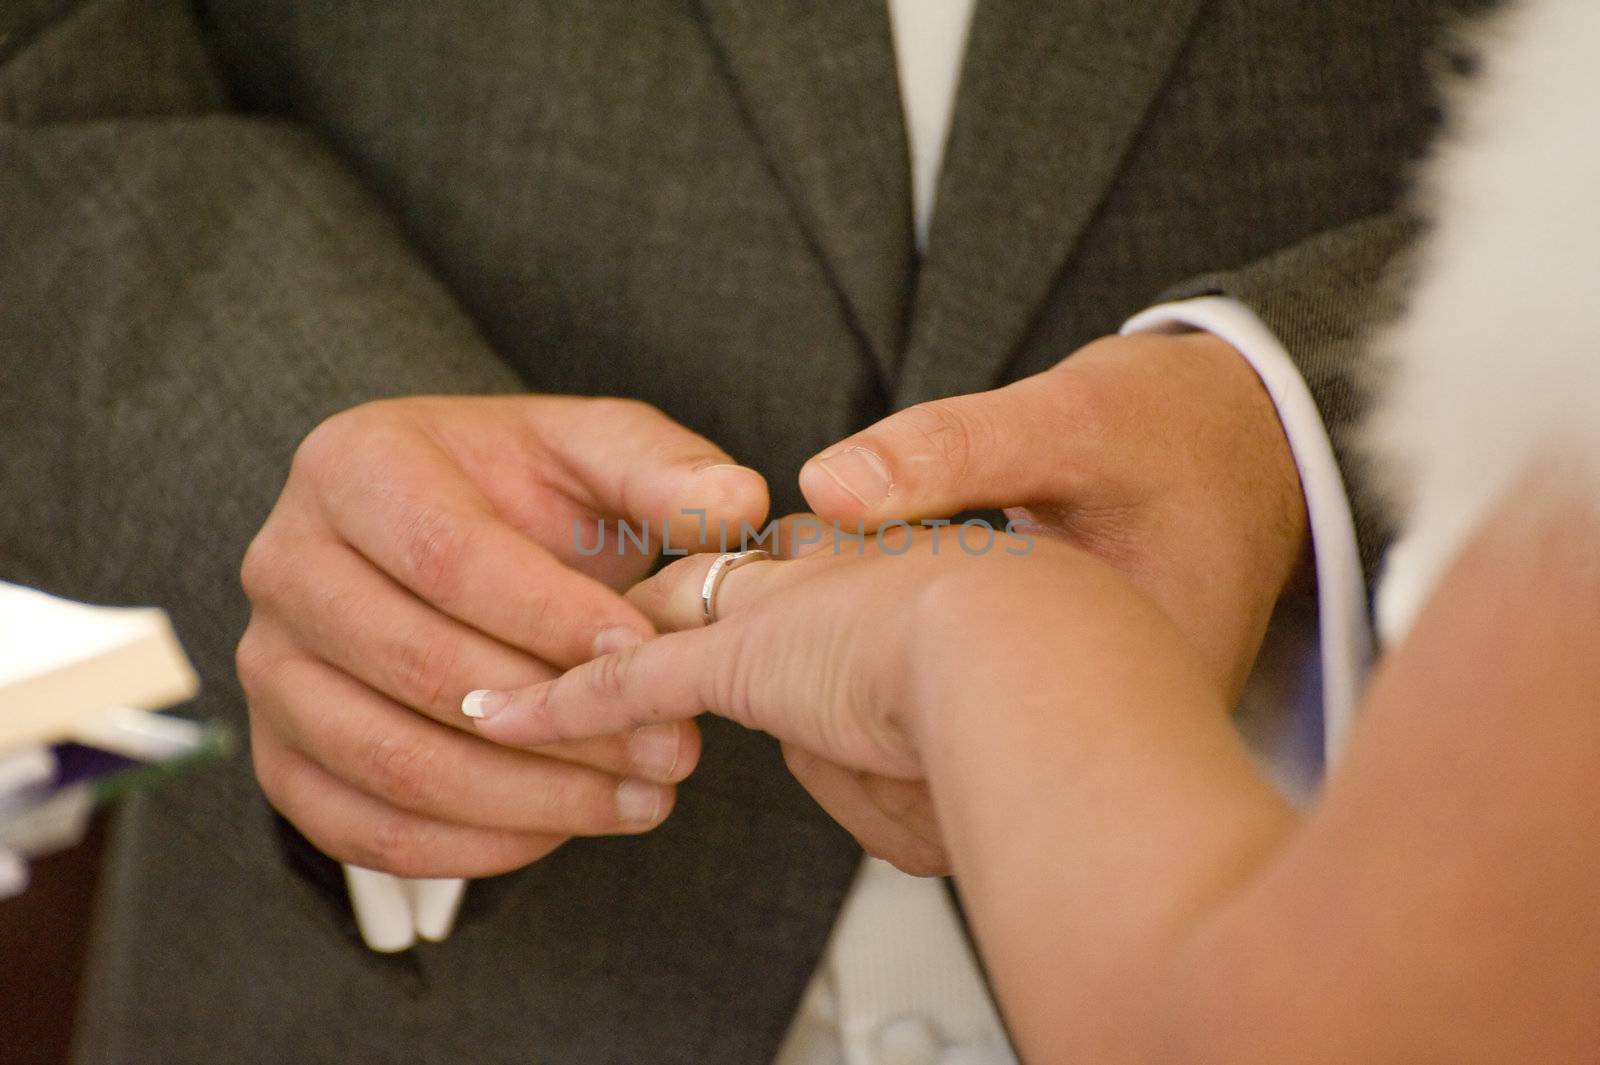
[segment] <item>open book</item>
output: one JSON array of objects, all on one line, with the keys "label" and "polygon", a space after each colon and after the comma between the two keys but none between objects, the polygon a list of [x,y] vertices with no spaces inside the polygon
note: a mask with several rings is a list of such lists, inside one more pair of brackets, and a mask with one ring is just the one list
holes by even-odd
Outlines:
[{"label": "open book", "polygon": [[[227,730],[150,712],[192,698],[199,684],[163,610],[89,606],[0,581],[0,900],[21,891],[26,883],[25,859],[69,846],[80,838],[91,809],[134,785],[168,776],[173,769],[225,753],[231,742]],[[463,895],[465,881],[450,879],[406,881],[383,873],[346,866],[352,903],[363,938],[375,951],[407,950],[417,939],[438,940],[448,935]]]},{"label": "open book", "polygon": [[152,608],[120,608],[87,606],[0,581],[0,752],[28,745],[87,738],[111,708],[161,709],[194,696],[198,680],[181,648],[163,611]]},{"label": "open book", "polygon": [[28,883],[28,859],[69,847],[81,839],[92,810],[135,787],[158,781],[186,767],[226,753],[231,735],[224,728],[152,712],[193,696],[199,683],[162,610],[92,607],[0,581],[0,900],[22,892]]}]

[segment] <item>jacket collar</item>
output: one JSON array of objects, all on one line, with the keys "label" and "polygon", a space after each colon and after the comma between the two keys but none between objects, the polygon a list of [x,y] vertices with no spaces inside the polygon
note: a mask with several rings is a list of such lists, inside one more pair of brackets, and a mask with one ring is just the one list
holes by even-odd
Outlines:
[{"label": "jacket collar", "polygon": [[1201,0],[980,0],[973,23],[938,192],[927,257],[916,286],[906,353],[894,396],[896,406],[993,387],[1020,346],[1115,178],[1190,31]]},{"label": "jacket collar", "polygon": [[886,391],[900,350],[915,261],[908,154],[886,3],[864,0],[818,3],[808,0],[697,0],[707,32],[727,74],[736,97],[800,223],[842,299],[851,325],[877,366]]},{"label": "jacket collar", "polygon": [[992,387],[1023,340],[1110,187],[1191,31],[1202,0],[978,0],[944,159],[926,259],[918,270],[914,248],[909,161],[886,3],[881,0],[694,0],[745,114],[895,406]]}]

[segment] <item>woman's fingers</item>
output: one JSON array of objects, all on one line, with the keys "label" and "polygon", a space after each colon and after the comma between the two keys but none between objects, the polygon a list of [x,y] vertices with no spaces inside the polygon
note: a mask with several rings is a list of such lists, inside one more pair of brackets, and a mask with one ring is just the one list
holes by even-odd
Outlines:
[{"label": "woman's fingers", "polygon": [[759,608],[711,626],[663,635],[647,643],[579,666],[557,679],[512,692],[474,692],[462,707],[484,736],[496,743],[525,748],[630,729],[659,728],[709,712],[815,751],[843,764],[909,780],[918,776],[918,763],[903,742],[886,736],[873,707],[855,702],[859,687],[846,676],[849,666],[838,661],[837,630],[815,624],[816,603],[795,603],[793,611]]},{"label": "woman's fingers", "polygon": [[[669,567],[632,591],[633,601],[665,635],[574,668],[557,679],[514,691],[476,690],[463,703],[463,713],[475,720],[479,733],[497,743],[526,748],[692,718],[707,711],[813,750],[843,764],[905,779],[918,776],[919,763],[896,725],[884,718],[883,701],[903,680],[895,641],[899,626],[877,624],[870,608],[885,581],[886,567],[856,578],[857,568],[872,562],[840,559],[829,552],[788,560],[756,561],[724,572],[714,594],[716,623],[705,624],[701,596],[716,556],[689,557]],[[892,574],[898,582],[908,579],[909,572]]]},{"label": "woman's fingers", "polygon": [[[737,613],[768,594],[814,574],[816,565],[779,565],[784,562],[845,556],[863,556],[871,551],[866,542],[837,534],[809,513],[795,513],[779,519],[769,543],[749,545],[772,550],[773,561],[749,563],[727,572],[720,582],[714,598],[716,617],[724,618]],[[634,586],[625,597],[662,632],[696,628],[705,624],[702,597],[705,579],[718,555],[702,554],[684,558]]]},{"label": "woman's fingers", "polygon": [[[702,597],[706,579],[718,554],[690,556],[664,568],[629,591],[626,598],[663,633],[703,627],[706,623]],[[809,573],[802,562],[774,560],[747,563],[722,573],[713,597],[716,618],[723,619],[736,615],[753,603]]]},{"label": "woman's fingers", "polygon": [[596,659],[575,668],[556,679],[514,691],[479,691],[471,693],[461,707],[485,738],[510,747],[529,748],[636,729],[668,727],[670,723],[685,722],[709,710],[737,719],[737,708],[744,704],[728,694],[731,659],[724,626],[668,634],[642,645]]}]

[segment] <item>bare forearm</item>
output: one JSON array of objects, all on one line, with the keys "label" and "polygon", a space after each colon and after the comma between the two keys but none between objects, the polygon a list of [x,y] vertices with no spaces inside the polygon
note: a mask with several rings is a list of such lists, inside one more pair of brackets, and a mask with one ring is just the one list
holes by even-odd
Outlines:
[{"label": "bare forearm", "polygon": [[[1591,981],[1600,950],[1597,769],[1600,731],[1593,709],[1600,682],[1591,636],[1600,626],[1600,519],[1548,489],[1509,502],[1452,566],[1405,643],[1390,652],[1373,683],[1347,748],[1313,809],[1300,819],[1260,779],[1187,653],[1160,617],[1091,572],[964,589],[965,611],[947,605],[966,630],[962,654],[922,654],[924,710],[914,720],[947,844],[1011,1023],[1030,1061],[1165,1062],[1590,1062],[1600,1036]],[[1019,619],[1017,603],[1041,604]]]},{"label": "bare forearm", "polygon": [[959,668],[939,669],[930,654],[923,750],[946,840],[1003,1003],[1028,1061],[1163,1061],[1170,984],[1196,928],[1290,831],[1296,815],[1256,773],[1198,659],[1192,662],[1163,617],[1094,572],[1061,587],[1058,616],[1031,616],[1020,636],[1003,588],[988,597],[994,617],[963,613],[970,643]]}]

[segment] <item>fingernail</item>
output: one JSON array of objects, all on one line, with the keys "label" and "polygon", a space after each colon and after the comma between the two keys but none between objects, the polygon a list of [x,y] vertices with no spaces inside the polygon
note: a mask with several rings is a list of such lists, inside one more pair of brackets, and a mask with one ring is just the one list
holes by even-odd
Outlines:
[{"label": "fingernail", "polygon": [[659,814],[662,803],[662,790],[659,786],[635,779],[625,779],[618,786],[616,796],[618,815],[621,822],[632,825],[654,824]]},{"label": "fingernail", "polygon": [[863,447],[851,447],[843,451],[817,459],[818,466],[844,490],[865,506],[875,507],[886,499],[894,486],[887,466],[877,454]]},{"label": "fingernail", "polygon": [[595,637],[592,643],[593,656],[598,657],[636,646],[643,642],[643,637],[631,630],[619,626],[600,631]]},{"label": "fingernail", "polygon": [[670,724],[658,724],[641,727],[635,730],[629,742],[629,755],[635,769],[644,777],[654,780],[669,780],[679,761],[681,746],[678,726]]},{"label": "fingernail", "polygon": [[714,470],[729,469],[742,470],[760,476],[759,472],[750,467],[738,463],[713,460],[700,463],[691,468],[693,473],[702,473]]},{"label": "fingernail", "polygon": [[483,690],[475,690],[468,693],[463,699],[461,707],[463,713],[470,718],[481,720],[490,718],[504,708],[511,701],[511,693],[503,691]]}]

